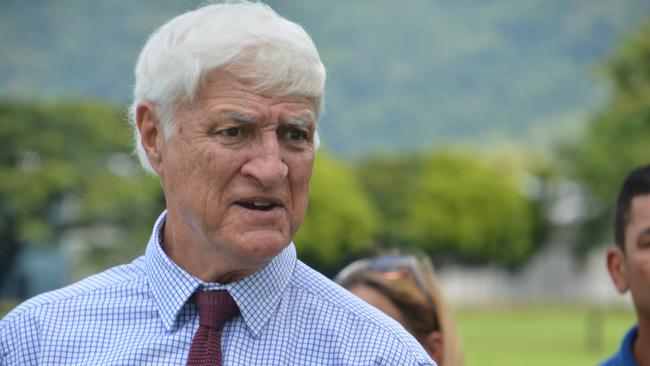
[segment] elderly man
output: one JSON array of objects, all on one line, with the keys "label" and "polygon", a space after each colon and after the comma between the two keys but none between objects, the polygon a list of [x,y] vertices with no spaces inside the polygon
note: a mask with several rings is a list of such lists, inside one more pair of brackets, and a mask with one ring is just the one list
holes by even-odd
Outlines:
[{"label": "elderly man", "polygon": [[145,254],[129,264],[113,268],[65,288],[38,296],[20,305],[0,322],[0,364],[137,365],[427,365],[434,364],[417,342],[401,327],[297,260],[292,238],[301,224],[307,207],[308,185],[318,143],[317,122],[322,110],[325,72],[313,42],[301,27],[279,16],[268,7],[258,3],[231,3],[203,7],[175,18],[154,32],[142,51],[137,64],[132,115],[139,157],[144,167],[159,176],[168,208],[156,221]]},{"label": "elderly man", "polygon": [[620,349],[617,353],[601,364],[603,366],[625,366],[650,365],[650,165],[637,168],[627,177],[620,190],[616,204],[614,226],[616,246],[607,252],[607,266],[615,286],[620,293],[631,292],[634,305],[637,314],[638,324],[630,328],[623,340]]}]

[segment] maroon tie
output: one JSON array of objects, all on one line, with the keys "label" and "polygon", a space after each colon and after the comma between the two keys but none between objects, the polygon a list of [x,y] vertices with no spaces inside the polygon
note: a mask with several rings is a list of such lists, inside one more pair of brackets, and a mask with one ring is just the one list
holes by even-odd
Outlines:
[{"label": "maroon tie", "polygon": [[225,323],[238,312],[238,308],[235,302],[227,291],[198,291],[194,296],[194,300],[197,310],[199,318],[199,327],[193,338],[187,364],[189,366],[209,366],[221,365],[221,331]]}]

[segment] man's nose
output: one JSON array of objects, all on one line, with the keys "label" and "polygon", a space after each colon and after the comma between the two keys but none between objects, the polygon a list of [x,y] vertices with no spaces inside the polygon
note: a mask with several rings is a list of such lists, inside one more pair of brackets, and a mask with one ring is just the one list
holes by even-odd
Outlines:
[{"label": "man's nose", "polygon": [[262,141],[256,142],[256,145],[252,147],[252,153],[250,158],[242,167],[242,174],[256,180],[265,188],[272,188],[282,182],[288,176],[288,167],[282,159],[281,152],[281,148],[278,140],[276,134],[270,134],[270,136],[265,137]]}]

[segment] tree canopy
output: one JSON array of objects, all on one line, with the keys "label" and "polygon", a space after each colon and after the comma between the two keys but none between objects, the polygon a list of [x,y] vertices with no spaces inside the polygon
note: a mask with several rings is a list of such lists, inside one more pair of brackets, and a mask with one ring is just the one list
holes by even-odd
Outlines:
[{"label": "tree canopy", "polygon": [[[126,229],[128,233],[142,233],[142,220],[151,220],[162,207],[157,181],[143,175],[130,156],[130,130],[119,108],[95,102],[23,103],[1,103],[0,106],[0,199],[0,250],[3,254],[0,260],[0,277],[17,252],[19,245],[56,244],[66,230],[101,224],[115,225]],[[133,253],[132,247],[143,248],[147,238],[137,243],[123,243],[117,238],[100,238],[103,244],[113,249],[111,253],[127,255]]]},{"label": "tree canopy", "polygon": [[413,155],[403,160],[376,158],[366,162],[362,176],[382,214],[382,239],[385,245],[412,246],[430,254],[435,258],[445,257],[480,263],[491,262],[509,265],[519,263],[529,255],[534,246],[535,217],[533,203],[523,195],[517,181],[511,171],[477,154],[457,149],[441,149],[429,154]]},{"label": "tree canopy", "polygon": [[371,245],[377,226],[377,216],[373,205],[362,186],[354,169],[335,159],[326,152],[321,150],[318,154],[310,185],[310,195],[308,211],[303,224],[296,237],[296,243],[299,253],[304,260],[325,272],[331,274],[335,273],[342,263],[367,250]]},{"label": "tree canopy", "polygon": [[566,149],[572,152],[570,163],[573,175],[588,189],[594,208],[592,216],[588,218],[586,227],[588,231],[584,245],[589,246],[597,244],[604,233],[612,225],[601,225],[609,220],[612,206],[617,192],[624,178],[635,167],[650,162],[650,86],[650,20],[623,43],[608,60],[603,68],[613,90],[610,101],[605,108],[596,115],[587,126],[584,134],[573,147]]}]

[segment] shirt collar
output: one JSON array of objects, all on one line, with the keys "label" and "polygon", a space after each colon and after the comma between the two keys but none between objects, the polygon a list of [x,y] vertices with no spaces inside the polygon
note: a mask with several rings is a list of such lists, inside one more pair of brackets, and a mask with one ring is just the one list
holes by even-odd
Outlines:
[{"label": "shirt collar", "polygon": [[637,336],[638,332],[638,325],[635,325],[627,332],[622,342],[620,352],[619,354],[623,365],[637,365],[636,361],[633,354],[633,344]]},{"label": "shirt collar", "polygon": [[297,261],[294,243],[290,243],[285,249],[263,268],[249,276],[226,286],[228,290],[238,305],[245,322],[255,338],[259,337],[264,327],[278,310],[281,300],[284,295],[289,284]]},{"label": "shirt collar", "polygon": [[162,232],[167,215],[165,210],[159,217],[156,222],[150,239],[148,243],[145,255],[150,288],[157,304],[159,314],[167,330],[173,330],[178,314],[191,295],[200,287],[202,281],[186,272],[170,259],[163,250],[161,244]]},{"label": "shirt collar", "polygon": [[169,258],[163,250],[161,244],[162,231],[167,215],[165,210],[157,220],[147,247],[145,255],[150,287],[158,308],[160,316],[166,328],[170,331],[174,328],[178,315],[186,302],[199,287],[203,287],[208,290],[215,290],[224,289],[228,290],[238,306],[245,322],[254,337],[258,337],[265,326],[277,310],[283,295],[290,282],[297,260],[295,246],[291,243],[269,263],[253,274],[238,281],[225,285],[217,283],[206,283],[190,274],[181,268]]}]

